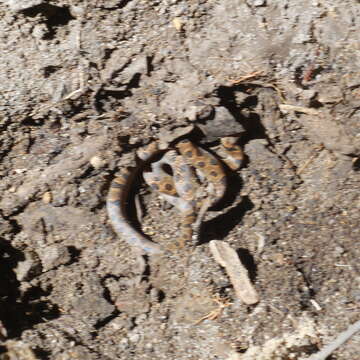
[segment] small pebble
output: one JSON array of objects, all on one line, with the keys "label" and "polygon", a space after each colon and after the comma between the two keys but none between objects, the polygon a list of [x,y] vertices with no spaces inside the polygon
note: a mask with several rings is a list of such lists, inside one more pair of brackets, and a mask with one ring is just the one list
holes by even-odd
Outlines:
[{"label": "small pebble", "polygon": [[266,0],[247,0],[247,2],[249,6],[253,6],[258,7],[267,5],[266,4]]},{"label": "small pebble", "polygon": [[73,17],[81,17],[85,15],[85,8],[84,6],[80,6],[70,5],[70,12]]},{"label": "small pebble", "polygon": [[256,6],[264,6],[266,5],[266,1],[264,0],[254,0],[253,5]]},{"label": "small pebble", "polygon": [[184,25],[180,18],[179,17],[175,17],[173,20],[173,25],[178,32],[181,32],[183,29],[183,25]]},{"label": "small pebble", "polygon": [[339,256],[343,254],[345,251],[345,249],[344,248],[340,246],[336,246],[334,250],[334,254],[335,256]]},{"label": "small pebble", "polygon": [[43,203],[48,204],[52,202],[52,195],[50,191],[48,191],[43,194],[42,199]]},{"label": "small pebble", "polygon": [[140,335],[137,333],[133,333],[135,334],[130,334],[129,337],[128,336],[130,342],[135,343],[139,342],[140,338]]},{"label": "small pebble", "polygon": [[90,164],[96,169],[99,169],[105,166],[106,165],[106,161],[102,158],[99,156],[94,155],[90,160]]}]

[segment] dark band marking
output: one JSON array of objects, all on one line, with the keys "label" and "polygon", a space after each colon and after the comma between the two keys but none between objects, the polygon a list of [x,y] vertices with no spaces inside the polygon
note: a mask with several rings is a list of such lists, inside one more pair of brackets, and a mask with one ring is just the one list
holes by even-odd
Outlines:
[{"label": "dark band marking", "polygon": [[154,183],[152,183],[151,186],[151,188],[155,190],[159,190],[159,188],[160,188],[158,184]]},{"label": "dark band marking", "polygon": [[108,198],[107,202],[116,206],[120,206],[121,205],[121,201],[119,199],[115,200],[109,200]]},{"label": "dark band marking", "polygon": [[117,182],[118,181],[113,181],[110,186],[110,188],[115,189],[122,189],[126,187],[126,184]]}]

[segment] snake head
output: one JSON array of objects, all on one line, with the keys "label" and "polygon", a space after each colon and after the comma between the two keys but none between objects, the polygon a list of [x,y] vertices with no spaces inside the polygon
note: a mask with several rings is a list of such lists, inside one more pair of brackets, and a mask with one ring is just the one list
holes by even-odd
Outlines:
[{"label": "snake head", "polygon": [[196,149],[190,140],[186,139],[179,141],[176,145],[176,147],[182,155],[183,155],[187,158],[193,158],[196,154]]}]

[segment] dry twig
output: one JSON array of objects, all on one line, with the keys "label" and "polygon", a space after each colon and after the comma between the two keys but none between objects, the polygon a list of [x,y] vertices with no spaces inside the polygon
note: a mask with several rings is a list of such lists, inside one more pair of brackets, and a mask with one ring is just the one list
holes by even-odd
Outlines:
[{"label": "dry twig", "polygon": [[255,289],[251,283],[249,278],[247,269],[242,265],[237,254],[235,250],[231,248],[228,244],[223,241],[215,240],[210,241],[210,249],[215,259],[219,264],[225,268],[228,275],[232,283],[237,296],[240,299],[246,304],[254,304],[259,302],[259,298],[258,294]]},{"label": "dry twig", "polygon": [[351,325],[344,331],[338,335],[335,339],[323,348],[322,350],[315,354],[309,357],[307,360],[325,360],[330,354],[347,341],[357,332],[360,331],[360,320],[358,320],[358,321]]},{"label": "dry twig", "polygon": [[228,306],[232,305],[232,303],[228,301],[228,299],[220,297],[219,295],[216,295],[214,299],[214,300],[218,305],[218,307],[196,321],[195,324],[196,325],[200,323],[205,320],[214,320],[221,316],[221,315],[223,312],[224,308],[228,307]]}]

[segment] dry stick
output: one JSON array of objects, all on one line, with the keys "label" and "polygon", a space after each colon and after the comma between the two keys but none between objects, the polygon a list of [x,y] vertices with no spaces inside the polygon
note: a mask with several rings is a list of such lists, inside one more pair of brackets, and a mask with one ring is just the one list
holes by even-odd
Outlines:
[{"label": "dry stick", "polygon": [[297,169],[296,174],[299,175],[305,170],[308,166],[319,154],[325,148],[323,144],[321,144],[316,150],[315,148],[316,153],[315,151],[306,162],[302,166]]},{"label": "dry stick", "polygon": [[343,344],[353,335],[358,331],[360,330],[360,320],[358,320],[358,321],[351,325],[343,332],[338,335],[332,342],[325,346],[322,350],[315,354],[309,357],[307,360],[324,360],[334,351]]},{"label": "dry stick", "polygon": [[261,70],[257,71],[254,71],[237,79],[228,79],[231,83],[235,85],[240,84],[240,83],[256,77],[265,75],[265,71]]},{"label": "dry stick", "polygon": [[228,274],[237,296],[240,299],[246,304],[250,305],[259,302],[259,296],[255,289],[251,283],[249,278],[247,269],[241,263],[237,254],[235,250],[231,248],[228,244],[223,241],[215,240],[211,240],[209,246],[212,254],[217,262],[226,269],[227,274]]},{"label": "dry stick", "polygon": [[293,111],[307,114],[312,115],[319,115],[322,113],[314,109],[300,106],[297,106],[289,104],[280,104],[279,107],[281,111]]}]

